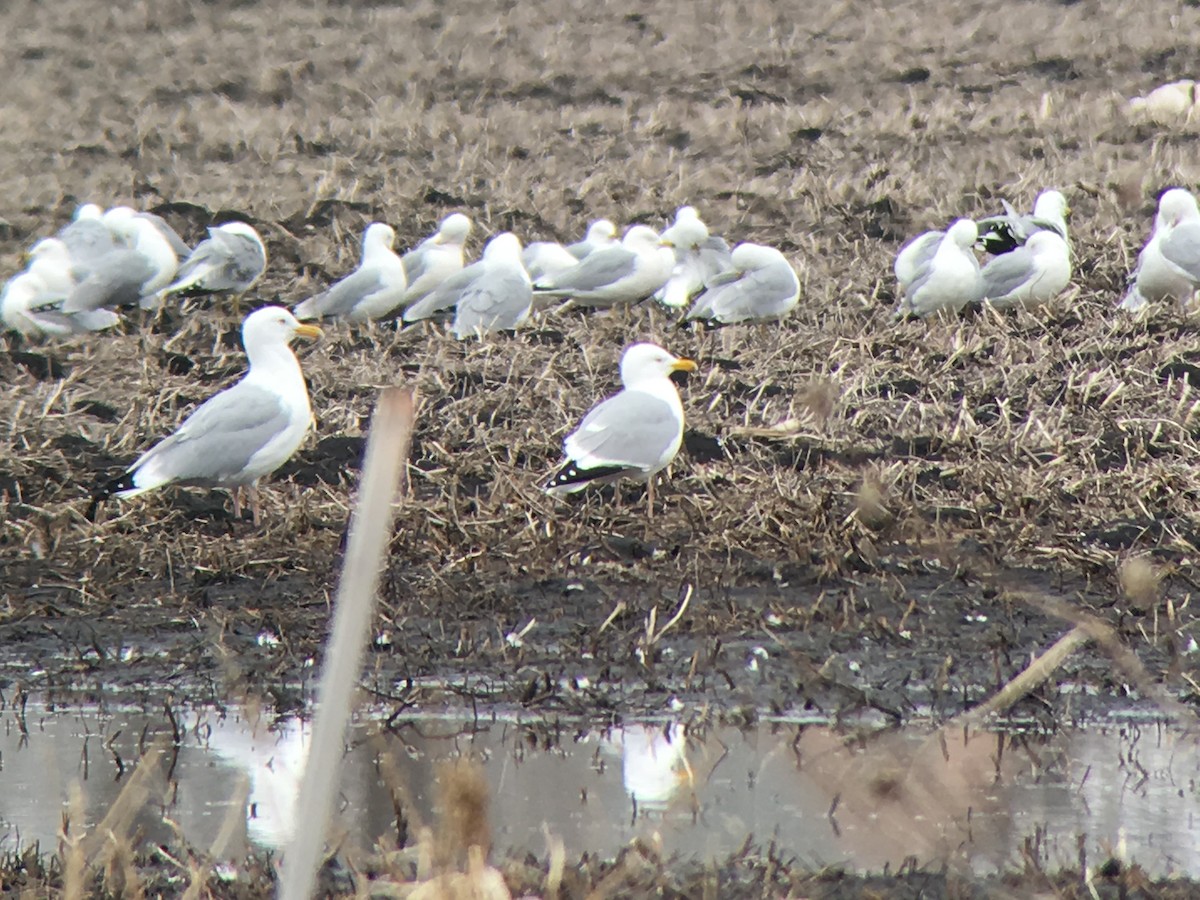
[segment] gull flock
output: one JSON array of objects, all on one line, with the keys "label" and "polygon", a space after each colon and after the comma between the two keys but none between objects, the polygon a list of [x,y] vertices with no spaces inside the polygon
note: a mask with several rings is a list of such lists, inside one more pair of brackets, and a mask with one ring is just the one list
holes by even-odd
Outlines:
[{"label": "gull flock", "polygon": [[[235,517],[240,517],[243,489],[248,494],[255,524],[260,522],[257,485],[298,451],[314,421],[306,384],[290,342],[297,337],[316,339],[321,332],[310,320],[444,322],[458,340],[519,329],[547,305],[558,302],[585,310],[624,307],[650,299],[669,310],[682,311],[681,325],[697,321],[718,325],[781,320],[798,305],[802,285],[793,264],[776,248],[749,243],[733,246],[710,232],[694,207],[684,205],[661,233],[644,224],[632,224],[622,235],[611,220],[596,219],[576,243],[523,242],[510,231],[491,236],[479,260],[468,265],[463,250],[473,224],[462,212],[445,217],[436,232],[400,256],[393,228],[372,222],[363,233],[360,266],[327,288],[287,309],[271,305],[247,315],[241,332],[249,366],[243,379],[200,404],[178,427],[95,493],[88,517],[109,497],[126,498],[172,484],[225,488],[232,492]],[[55,236],[41,239],[28,251],[26,267],[0,291],[0,323],[28,338],[73,336],[115,327],[129,307],[157,310],[172,299],[224,294],[240,297],[254,286],[267,268],[266,245],[252,225],[234,220],[208,229],[208,237],[191,249],[166,221],[151,213],[85,204]],[[965,217],[909,240],[894,258],[900,318],[953,314],[979,303],[1001,309],[1049,304],[1069,286],[1072,272],[1066,197],[1058,190],[1045,190],[1027,215],[1004,202],[1002,213],[976,221]],[[634,343],[620,358],[621,391],[595,405],[563,442],[564,460],[542,487],[555,496],[628,477],[646,482],[649,512],[653,514],[655,477],[672,463],[682,443],[685,413],[671,373],[696,371],[696,364],[651,343]],[[1200,210],[1192,193],[1173,188],[1162,195],[1152,235],[1139,257],[1120,308],[1135,313],[1153,302],[1189,302],[1200,285]]]}]

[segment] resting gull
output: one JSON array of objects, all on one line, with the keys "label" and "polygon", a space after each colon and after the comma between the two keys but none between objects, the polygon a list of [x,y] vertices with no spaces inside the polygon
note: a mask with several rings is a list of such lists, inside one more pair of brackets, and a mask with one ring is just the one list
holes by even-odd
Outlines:
[{"label": "resting gull", "polygon": [[924,317],[943,311],[956,311],[980,299],[982,288],[979,263],[972,249],[978,237],[977,225],[971,219],[958,219],[945,233],[938,242],[936,249],[914,279],[904,288],[904,295],[895,314],[899,317],[910,315]]},{"label": "resting gull", "polygon": [[1160,197],[1154,232],[1139,256],[1135,271],[1130,275],[1131,287],[1118,307],[1131,312],[1140,310],[1148,303],[1171,299],[1185,304],[1191,301],[1200,282],[1200,212],[1195,196],[1183,189],[1175,188],[1167,191]]},{"label": "resting gull", "polygon": [[122,244],[91,263],[89,272],[71,291],[63,305],[63,312],[75,312],[138,304],[147,307],[154,305],[158,292],[169,284],[176,272],[178,261],[171,244],[151,221],[135,215],[105,222]]},{"label": "resting gull", "polygon": [[114,327],[120,320],[118,315],[108,310],[87,311],[71,314],[62,312],[60,308],[65,295],[50,290],[42,278],[34,271],[25,271],[8,280],[0,294],[0,322],[27,337],[64,337]]},{"label": "resting gull", "polygon": [[1055,232],[1046,230],[1031,234],[1023,246],[993,258],[981,270],[983,285],[981,298],[1000,308],[1019,306],[1031,307],[1047,303],[1059,295],[1069,284],[1071,276],[1070,254],[1066,242]]},{"label": "resting gull", "polygon": [[463,251],[465,241],[473,227],[471,221],[465,214],[455,213],[443,219],[437,232],[403,255],[402,260],[407,281],[407,288],[401,305],[404,309],[416,303],[435,290],[447,279],[463,268],[464,262]]},{"label": "resting gull", "polygon": [[1007,201],[1001,201],[1006,213],[986,218],[978,220],[979,237],[978,242],[982,249],[991,254],[997,255],[1009,252],[1021,245],[1033,234],[1043,230],[1049,230],[1059,235],[1069,245],[1069,235],[1067,221],[1070,211],[1065,197],[1059,190],[1045,190],[1037,196],[1031,216],[1018,213]]},{"label": "resting gull", "polygon": [[647,481],[649,510],[653,516],[654,477],[674,459],[681,445],[684,425],[684,414],[678,390],[669,377],[672,372],[697,370],[693,360],[677,357],[655,344],[637,343],[626,349],[619,364],[623,390],[593,407],[575,430],[564,441],[565,462],[542,486],[552,494],[572,493],[594,483],[608,483],[624,476]]},{"label": "resting gull", "polygon": [[[460,309],[465,298],[475,312],[501,322],[517,323],[528,316],[531,297],[531,284],[522,262],[522,247],[519,239],[509,231],[493,237],[485,247],[481,259],[448,278],[436,290],[404,311],[404,321],[410,322],[428,318]],[[458,336],[471,333],[467,322],[476,316],[468,312],[462,323],[468,330]],[[513,324],[500,324],[483,330],[501,330],[517,326]],[[476,324],[484,324],[481,318]]]},{"label": "resting gull", "polygon": [[621,243],[592,251],[575,266],[556,275],[539,280],[534,286],[535,292],[545,297],[570,298],[577,306],[610,307],[620,304],[629,304],[649,297],[665,284],[674,266],[674,254],[653,229],[643,225],[635,225],[628,230]]},{"label": "resting gull", "polygon": [[670,308],[684,308],[710,279],[732,268],[729,247],[723,239],[712,235],[693,207],[685,206],[678,210],[673,224],[662,233],[663,240],[673,248],[675,262],[669,281],[654,295],[657,301]]},{"label": "resting gull", "polygon": [[235,221],[208,228],[209,237],[198,245],[180,266],[173,282],[160,292],[162,298],[175,294],[190,296],[224,293],[243,294],[256,283],[265,271],[267,260],[266,248],[257,231],[247,223]]},{"label": "resting gull", "polygon": [[775,248],[744,242],[732,250],[730,270],[709,279],[686,318],[688,320],[705,319],[722,324],[782,318],[795,308],[799,300],[800,282],[795,270],[784,255]]},{"label": "resting gull", "polygon": [[261,518],[257,490],[257,481],[279,468],[296,452],[312,424],[312,412],[303,373],[289,343],[296,336],[315,338],[321,334],[317,326],[299,323],[287,309],[271,306],[252,312],[243,322],[242,337],[249,364],[247,374],[236,384],[212,396],[188,416],[177,430],[141,456],[125,473],[97,490],[87,514],[90,519],[99,503],[111,496],[127,498],[171,484],[232,488],[235,517],[241,518],[240,489],[249,488],[254,524],[259,524]]},{"label": "resting gull", "polygon": [[394,250],[395,232],[390,226],[377,222],[369,225],[364,231],[360,265],[354,272],[337,282],[321,293],[302,302],[295,307],[294,312],[299,319],[310,319],[323,317],[340,318],[356,323],[386,317],[403,303],[407,287],[404,264]]}]

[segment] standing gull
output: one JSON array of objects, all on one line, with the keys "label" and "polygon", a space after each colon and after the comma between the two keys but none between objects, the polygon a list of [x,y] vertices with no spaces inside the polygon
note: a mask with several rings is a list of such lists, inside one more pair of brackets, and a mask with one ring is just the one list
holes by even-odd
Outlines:
[{"label": "standing gull", "polygon": [[361,261],[358,269],[321,293],[298,304],[294,311],[299,320],[324,317],[341,318],[356,323],[385,317],[403,303],[407,286],[404,264],[394,251],[395,231],[384,223],[372,223],[365,230],[362,241]]},{"label": "standing gull", "polygon": [[1031,307],[1047,303],[1056,297],[1069,285],[1071,274],[1070,254],[1066,242],[1055,232],[1046,230],[1033,233],[1023,246],[993,258],[981,271],[983,286],[981,297],[996,307],[1005,308],[1016,306]]},{"label": "standing gull", "polygon": [[979,263],[972,250],[978,236],[977,225],[971,219],[959,219],[951,226],[940,240],[934,253],[905,291],[896,313],[897,317],[912,315],[923,317],[943,311],[956,311],[980,299],[982,288]]},{"label": "standing gull", "polygon": [[684,414],[678,390],[669,378],[671,372],[697,370],[693,360],[677,357],[653,343],[637,343],[628,348],[621,358],[620,371],[623,390],[593,407],[575,430],[564,441],[565,462],[542,486],[550,494],[574,493],[593,483],[607,483],[627,476],[647,482],[649,513],[652,518],[654,499],[654,477],[674,459],[682,443]]},{"label": "standing gull", "polygon": [[723,239],[712,235],[693,207],[685,206],[677,210],[674,223],[662,233],[663,240],[673,248],[675,262],[669,281],[654,295],[657,301],[670,308],[684,308],[710,279],[732,268],[729,247]]},{"label": "standing gull", "polygon": [[1045,190],[1038,195],[1031,215],[1020,214],[1006,201],[1001,201],[1006,213],[978,220],[979,236],[978,242],[983,250],[994,255],[1006,253],[1025,243],[1032,234],[1046,229],[1057,234],[1066,242],[1070,242],[1067,221],[1070,210],[1064,195],[1058,190]]},{"label": "standing gull", "polygon": [[1200,282],[1200,210],[1195,197],[1187,190],[1175,188],[1167,191],[1160,197],[1153,234],[1141,252],[1135,270],[1130,276],[1131,286],[1118,308],[1133,312],[1142,310],[1148,303],[1171,299],[1185,304],[1191,301]]},{"label": "standing gull", "polygon": [[578,306],[609,307],[637,302],[650,296],[665,284],[674,266],[674,254],[653,229],[643,225],[635,225],[629,229],[620,244],[595,250],[581,260],[579,264],[556,275],[539,280],[534,286],[535,293],[548,297],[569,298]]},{"label": "standing gull", "polygon": [[278,307],[265,307],[249,315],[243,324],[242,337],[249,365],[246,375],[234,385],[214,395],[192,412],[175,432],[142,455],[123,475],[103,486],[95,494],[87,517],[92,518],[99,503],[111,496],[127,498],[170,484],[232,488],[235,518],[241,516],[240,489],[248,487],[255,526],[261,522],[257,481],[279,468],[296,452],[312,424],[312,413],[305,381],[299,364],[288,343],[296,336],[315,338],[321,334],[316,326],[299,323],[288,310]]},{"label": "standing gull", "polygon": [[437,232],[403,255],[402,260],[407,281],[407,289],[400,307],[405,308],[416,303],[435,290],[447,279],[463,268],[464,260],[463,253],[464,243],[472,228],[471,219],[460,213],[454,213],[443,219]]},{"label": "standing gull", "polygon": [[795,308],[799,300],[800,282],[795,270],[782,253],[774,248],[743,242],[732,251],[731,270],[711,278],[687,315],[686,320],[706,319],[722,324],[782,318]]},{"label": "standing gull", "polygon": [[161,292],[161,299],[173,294],[188,296],[224,293],[243,294],[263,275],[267,262],[266,248],[257,231],[247,223],[235,221],[208,228],[209,237],[197,246],[179,268],[174,281]]}]

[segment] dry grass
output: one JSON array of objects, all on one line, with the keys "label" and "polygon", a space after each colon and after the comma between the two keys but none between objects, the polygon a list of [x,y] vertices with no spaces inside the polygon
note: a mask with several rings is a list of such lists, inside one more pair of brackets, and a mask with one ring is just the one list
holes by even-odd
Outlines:
[{"label": "dry grass", "polygon": [[[380,386],[413,383],[426,400],[414,446],[411,501],[394,537],[384,596],[389,626],[410,633],[416,619],[453,646],[456,619],[482,619],[501,633],[528,620],[521,587],[580,578],[674,595],[683,581],[700,589],[677,634],[747,634],[760,616],[713,599],[740,584],[842,584],[837,614],[812,597],[772,604],[778,634],[825,626],[885,628],[854,593],[860,581],[883,593],[928,573],[968,580],[1011,568],[1112,591],[1130,550],[1154,560],[1164,579],[1149,603],[1172,603],[1172,642],[1190,633],[1188,564],[1196,552],[1199,371],[1193,318],[1169,309],[1129,322],[1112,309],[1161,187],[1198,181],[1193,124],[1171,133],[1123,121],[1116,100],[1183,75],[1200,9],[1181,7],[1176,22],[1145,22],[1131,6],[1052,3],[899,5],[882,17],[863,1],[795,14],[763,1],[691,12],[565,2],[507,4],[486,17],[466,3],[368,7],[293,3],[283,11],[172,2],[107,10],[89,25],[45,23],[28,7],[2,13],[22,68],[3,136],[0,175],[9,192],[0,258],[11,270],[23,248],[64,221],[77,198],[159,207],[192,237],[222,210],[240,210],[264,227],[272,262],[259,298],[296,302],[352,265],[362,224],[384,217],[408,245],[450,208],[469,211],[485,233],[511,227],[527,239],[577,234],[590,216],[657,223],[686,200],[725,236],[781,245],[804,271],[805,301],[783,326],[683,332],[655,309],[594,316],[552,313],[520,336],[459,344],[430,329],[338,328],[303,356],[319,424],[316,437],[265,493],[265,527],[230,521],[221,497],[171,491],[126,505],[95,527],[79,515],[94,478],[126,462],[242,368],[233,313],[220,308],[127,327],[123,334],[0,354],[0,621],[14,628],[73,614],[163,633],[230,621],[247,632],[273,627],[302,659],[322,631],[366,418]],[[947,322],[893,324],[889,259],[909,233],[994,209],[1001,195],[1026,205],[1043,185],[1064,187],[1075,211],[1076,288],[1057,310]],[[565,504],[538,491],[565,433],[596,398],[613,390],[621,347],[648,337],[701,361],[701,373],[683,388],[691,434],[652,526],[640,519],[640,491],[592,493]],[[596,630],[623,595],[557,615]],[[458,639],[508,662],[491,637]],[[47,357],[62,371],[43,380],[30,373]]]}]

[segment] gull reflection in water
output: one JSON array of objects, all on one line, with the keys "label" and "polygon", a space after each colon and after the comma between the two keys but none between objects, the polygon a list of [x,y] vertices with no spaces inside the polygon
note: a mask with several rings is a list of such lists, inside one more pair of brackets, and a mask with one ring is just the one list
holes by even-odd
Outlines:
[{"label": "gull reflection in water", "polygon": [[665,811],[682,786],[692,784],[692,771],[687,759],[687,742],[685,728],[681,723],[668,723],[664,725],[644,724],[632,725],[616,728],[605,742],[608,749],[621,754],[623,783],[627,793],[634,801],[636,811]]},{"label": "gull reflection in water", "polygon": [[264,717],[250,722],[232,716],[212,721],[207,743],[212,752],[248,777],[249,785],[246,815],[248,838],[261,847],[277,849],[290,839],[296,820],[296,806],[300,783],[306,763],[312,724],[292,717],[268,725]]}]

